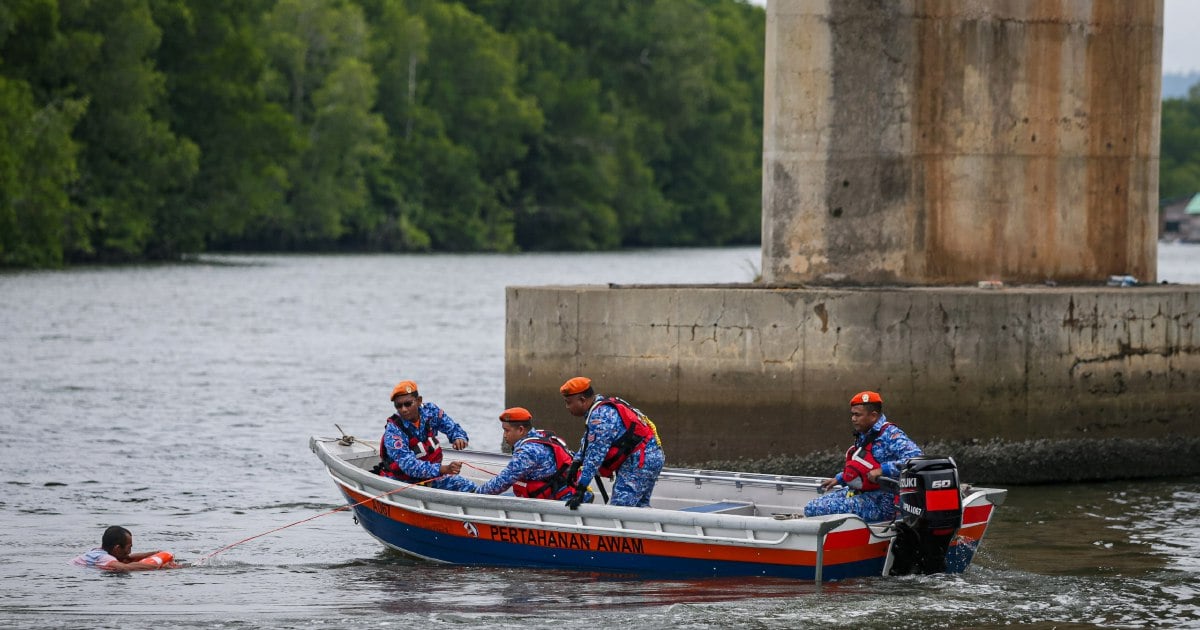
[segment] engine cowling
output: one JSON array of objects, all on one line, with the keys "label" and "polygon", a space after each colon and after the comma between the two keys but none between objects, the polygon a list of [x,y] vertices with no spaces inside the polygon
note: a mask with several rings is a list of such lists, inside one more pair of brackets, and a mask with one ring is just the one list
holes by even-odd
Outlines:
[{"label": "engine cowling", "polygon": [[946,567],[946,554],[961,525],[962,505],[957,467],[952,457],[922,456],[908,459],[900,473],[896,529],[898,533],[892,545],[891,575],[942,573]]}]

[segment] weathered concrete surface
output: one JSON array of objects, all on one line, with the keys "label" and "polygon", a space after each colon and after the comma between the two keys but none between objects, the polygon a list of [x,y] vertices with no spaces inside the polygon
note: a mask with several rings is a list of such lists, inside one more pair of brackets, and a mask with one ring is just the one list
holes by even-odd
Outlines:
[{"label": "weathered concrete surface", "polygon": [[[848,398],[858,390],[875,389],[885,397],[885,411],[919,442],[969,443],[998,440],[1019,446],[1032,440],[1079,441],[1112,444],[1200,436],[1200,286],[1159,285],[1133,288],[1080,287],[981,289],[968,288],[797,288],[746,286],[688,287],[510,287],[507,292],[506,404],[529,407],[540,423],[574,440],[583,432],[579,420],[567,416],[556,388],[567,378],[581,373],[593,378],[600,392],[626,397],[658,422],[671,463],[794,456],[844,449],[849,439]],[[1200,472],[1200,458],[1188,457],[1194,472]]]},{"label": "weathered concrete surface", "polygon": [[1146,282],[1156,280],[1157,200],[1163,0],[772,0],[767,5],[763,187],[763,279],[780,283],[951,284],[994,278],[1009,282],[1092,281],[1116,274],[1132,274]]},{"label": "weathered concrete surface", "polygon": [[920,443],[959,458],[966,478],[1020,482],[1122,478],[1200,473],[1200,287],[973,289],[934,286],[998,279],[1008,283],[1087,283],[1120,274],[1155,282],[1162,0],[771,0],[767,6],[763,184],[763,287],[579,287],[509,288],[506,349],[506,404],[528,406],[541,423],[575,440],[583,428],[564,411],[556,387],[573,374],[591,375],[601,392],[627,397],[658,421],[670,462],[804,474],[831,474],[849,438],[848,397],[863,388],[882,392],[888,413]]}]

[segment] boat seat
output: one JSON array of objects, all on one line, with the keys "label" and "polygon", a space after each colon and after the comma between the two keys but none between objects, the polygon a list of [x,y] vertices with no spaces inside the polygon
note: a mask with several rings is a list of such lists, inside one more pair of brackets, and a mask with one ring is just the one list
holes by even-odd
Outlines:
[{"label": "boat seat", "polygon": [[681,509],[681,511],[704,513],[734,514],[750,516],[754,515],[755,509],[754,503],[734,501],[721,501],[713,503],[686,507]]}]

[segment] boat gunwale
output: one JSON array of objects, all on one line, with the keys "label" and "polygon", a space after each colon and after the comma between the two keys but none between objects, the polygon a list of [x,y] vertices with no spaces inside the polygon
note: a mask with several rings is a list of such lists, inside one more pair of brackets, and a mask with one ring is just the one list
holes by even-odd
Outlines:
[{"label": "boat gunwale", "polygon": [[[574,517],[578,521],[577,525],[544,521],[503,519],[505,526],[523,526],[558,531],[571,531],[640,537],[680,542],[698,540],[753,546],[778,545],[787,540],[786,534],[778,541],[743,539],[662,532],[661,525],[733,530],[749,530],[797,535],[805,537],[821,537],[848,522],[858,521],[863,529],[869,528],[867,523],[855,515],[842,514],[796,519],[777,519],[770,516],[754,516],[693,512],[651,507],[634,507],[584,504],[574,511],[560,502],[509,496],[483,495],[443,490],[381,477],[352,464],[322,446],[313,438],[313,448],[336,482],[341,478],[359,485],[358,493],[371,494],[366,488],[395,492],[418,500],[422,505],[414,506],[390,500],[391,496],[370,496],[374,500],[421,514],[463,521],[482,522],[484,517],[465,513],[464,508],[468,508]],[[608,528],[582,523],[583,518],[608,519],[618,526]],[[658,527],[659,531],[627,528],[626,522],[639,522]],[[425,502],[442,504],[458,508],[458,513],[428,508]]]},{"label": "boat gunwale", "polygon": [[[442,490],[381,477],[350,462],[375,455],[374,448],[365,442],[355,440],[364,447],[353,458],[334,451],[327,446],[339,440],[312,436],[310,446],[326,466],[331,477],[340,485],[339,476],[358,485],[358,492],[370,494],[367,489],[408,493],[407,497],[420,497],[416,506],[392,500],[391,494],[371,498],[399,509],[456,520],[529,527],[553,531],[596,532],[678,541],[703,540],[749,546],[779,545],[788,539],[786,535],[777,541],[755,538],[752,533],[747,539],[660,531],[663,525],[716,529],[756,531],[822,537],[849,522],[858,521],[859,527],[870,532],[872,538],[891,538],[892,533],[853,514],[839,514],[804,518],[778,519],[771,516],[691,512],[675,509],[584,504],[572,511],[560,502],[501,495],[483,495]],[[662,474],[679,481],[713,482],[720,483],[734,481],[748,486],[805,488],[810,484],[795,479],[821,479],[809,477],[685,469],[664,469]],[[1007,494],[1007,489],[972,487],[962,502],[964,509],[975,504],[992,506],[987,519],[962,525],[990,524],[993,509],[1003,504]],[[466,449],[462,455],[492,462],[505,460],[504,454]],[[584,524],[584,517],[612,519],[615,528]],[[571,516],[578,522],[574,525],[543,520],[542,515]],[[466,514],[465,508],[494,510],[506,516],[495,517]],[[538,515],[538,520],[512,519],[506,515],[512,512]],[[628,529],[624,524],[630,521],[644,523],[655,529]],[[442,510],[428,508],[430,502],[457,509]],[[357,448],[352,445],[340,444],[345,448]],[[335,467],[345,472],[334,474]]]}]

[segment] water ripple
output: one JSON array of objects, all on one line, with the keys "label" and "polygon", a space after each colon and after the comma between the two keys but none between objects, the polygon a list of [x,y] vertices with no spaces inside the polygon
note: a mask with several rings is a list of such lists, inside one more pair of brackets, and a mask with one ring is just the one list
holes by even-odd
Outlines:
[{"label": "water ripple", "polygon": [[[759,258],[758,249],[484,256],[211,256],[199,264],[74,269],[58,273],[0,273],[4,325],[0,327],[0,355],[7,361],[0,381],[1,479],[5,480],[0,526],[22,553],[0,562],[0,625],[26,629],[50,627],[109,628],[552,627],[558,630],[608,628],[794,628],[1200,627],[1200,536],[1200,484],[1168,481],[1014,488],[966,575],[863,579],[820,586],[787,580],[638,580],[562,572],[431,565],[389,552],[340,512],[236,544],[201,564],[215,550],[340,506],[339,495],[307,447],[307,435],[336,433],[335,422],[351,434],[376,437],[389,411],[385,394],[399,377],[412,377],[482,444],[500,447],[494,419],[504,399],[504,286],[512,284],[749,281],[743,260]],[[113,523],[132,529],[135,550],[169,549],[193,567],[118,576],[71,567],[69,558],[99,545],[100,532]]]}]

